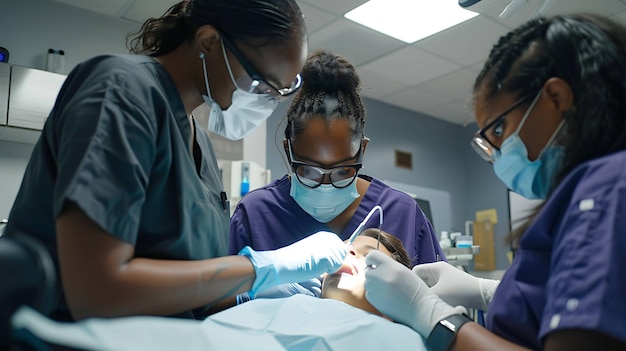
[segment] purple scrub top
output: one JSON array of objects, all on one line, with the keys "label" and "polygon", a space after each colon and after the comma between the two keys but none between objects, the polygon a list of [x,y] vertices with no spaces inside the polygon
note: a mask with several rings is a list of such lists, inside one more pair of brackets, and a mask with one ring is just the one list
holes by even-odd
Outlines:
[{"label": "purple scrub top", "polygon": [[[231,219],[229,252],[236,255],[244,246],[250,246],[256,250],[270,250],[286,246],[317,232],[330,230],[325,223],[320,223],[299,207],[290,195],[290,178],[286,175],[266,186],[248,193],[239,203]],[[446,260],[431,224],[417,204],[415,200],[405,193],[390,187],[378,180],[364,175],[358,176],[371,182],[352,218],[347,224],[342,233],[338,234],[342,240],[347,239],[374,206],[381,205],[384,215],[383,230],[398,237],[404,244],[412,260],[412,265],[437,261],[437,256],[442,260]],[[375,212],[365,227],[378,227],[379,219]]]},{"label": "purple scrub top", "polygon": [[583,164],[570,173],[549,198],[535,221],[529,228],[520,242],[520,247],[511,266],[505,274],[489,307],[487,326],[496,334],[531,349],[543,349],[544,338],[552,332],[570,329],[581,329],[600,332],[626,342],[625,328],[626,324],[626,152],[622,151]]}]

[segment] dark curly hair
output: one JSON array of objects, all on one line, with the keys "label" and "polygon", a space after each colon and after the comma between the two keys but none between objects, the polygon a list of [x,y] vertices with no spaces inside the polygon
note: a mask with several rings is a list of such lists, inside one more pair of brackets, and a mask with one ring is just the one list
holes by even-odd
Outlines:
[{"label": "dark curly hair", "polygon": [[[574,14],[532,19],[499,39],[492,49],[488,58],[474,85],[474,96],[488,101],[503,91],[517,98],[531,97],[539,91],[547,79],[558,76],[570,85],[574,98],[574,107],[563,116],[567,120],[556,142],[565,147],[566,153],[562,167],[551,190],[575,167],[589,160],[621,150],[626,149],[626,63],[626,28],[605,17],[588,14]],[[528,221],[510,236],[513,241],[519,239],[540,208],[538,208]]]},{"label": "dark curly hair", "polygon": [[196,31],[200,26],[208,24],[212,25],[236,43],[242,43],[251,47],[258,47],[268,45],[288,45],[294,35],[304,36],[306,32],[305,24],[303,15],[295,0],[184,0],[172,6],[159,18],[150,18],[142,26],[139,32],[128,36],[127,45],[132,53],[160,56],[171,52],[183,43],[192,40]]},{"label": "dark curly hair", "polygon": [[308,57],[301,74],[304,83],[296,94],[287,112],[287,124],[285,130],[285,138],[294,142],[297,136],[305,129],[307,121],[312,117],[323,117],[328,121],[339,118],[348,119],[351,123],[353,145],[357,148],[364,133],[365,119],[365,111],[360,94],[361,85],[360,80],[355,68],[348,60],[341,56],[335,55],[327,51],[317,51]]}]

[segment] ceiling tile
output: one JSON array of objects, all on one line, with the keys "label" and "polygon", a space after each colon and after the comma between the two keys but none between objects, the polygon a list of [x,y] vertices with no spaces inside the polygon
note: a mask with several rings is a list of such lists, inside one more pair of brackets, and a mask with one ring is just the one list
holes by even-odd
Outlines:
[{"label": "ceiling tile", "polygon": [[607,15],[613,15],[626,10],[626,4],[620,0],[603,0],[599,1],[583,0],[554,0],[550,3],[547,3],[551,0],[525,0],[525,5],[520,7],[505,18],[500,18],[499,15],[511,1],[504,1],[484,12],[485,14],[510,28],[514,28],[532,18],[541,10],[544,3],[546,3],[546,7],[542,15],[550,15],[580,12],[589,12]]},{"label": "ceiling tile", "polygon": [[465,125],[473,121],[472,113],[470,110],[471,106],[468,104],[467,100],[458,100],[445,105],[431,109],[425,112],[430,115],[437,118],[461,125]]},{"label": "ceiling tile", "polygon": [[457,64],[448,61],[425,52],[412,46],[407,46],[403,48],[374,61],[360,67],[364,71],[381,74],[385,76],[389,79],[409,86],[418,84],[444,74],[451,72],[460,68]]},{"label": "ceiling tile", "polygon": [[389,79],[385,76],[377,73],[363,70],[357,67],[357,72],[361,79],[362,95],[377,99],[390,94],[396,91],[407,88],[406,86],[393,81]]},{"label": "ceiling tile", "polygon": [[167,9],[179,1],[173,0],[135,0],[134,2],[123,15],[122,18],[139,23],[143,23],[145,21],[149,18],[157,18],[163,15]]},{"label": "ceiling tile", "polygon": [[381,99],[384,102],[399,106],[415,111],[422,111],[420,112],[430,111],[434,109],[450,103],[454,100],[450,99],[447,99],[433,93],[419,89],[413,88],[407,88],[388,95]]},{"label": "ceiling tile", "polygon": [[[148,18],[161,16],[168,8],[178,2],[178,0],[135,0],[123,17],[124,18],[135,22],[142,23]],[[305,17],[305,19],[309,33],[311,33],[327,24],[335,19],[336,15],[333,14],[306,3],[301,3],[299,4]],[[59,1],[81,1],[79,0],[56,0]]]},{"label": "ceiling tile", "polygon": [[300,6],[305,18],[305,20],[308,32],[310,34],[316,31],[331,22],[337,18],[337,16],[309,5],[303,2]]},{"label": "ceiling tile", "polygon": [[417,42],[415,46],[423,49],[447,59],[465,66],[472,65],[485,60],[489,53],[493,45],[501,36],[509,31],[509,28],[502,25],[487,17],[480,15],[461,24],[444,31],[436,35]]},{"label": "ceiling tile", "polygon": [[309,50],[312,51],[316,49],[326,49],[332,51],[333,53],[342,55],[349,59],[355,66],[372,60],[377,58],[404,45],[401,41],[392,38],[345,19],[340,19],[331,23],[327,26],[310,35],[309,40]]},{"label": "ceiling tile", "polygon": [[614,16],[614,19],[618,21],[624,25],[626,24],[626,11],[624,11],[619,13]]},{"label": "ceiling tile", "polygon": [[418,85],[417,88],[451,100],[457,100],[464,99],[471,96],[474,82],[478,73],[472,69],[462,69],[431,80]]},{"label": "ceiling tile", "polygon": [[119,16],[122,11],[127,8],[128,4],[131,0],[109,0],[105,1],[97,0],[54,0],[54,1],[65,4],[77,7],[98,13],[111,16]]},{"label": "ceiling tile", "polygon": [[561,13],[565,13],[588,12],[606,15],[612,15],[626,10],[626,4],[619,0],[598,0],[594,1],[586,0],[554,0],[552,5],[547,8],[545,14],[548,15],[552,15]]},{"label": "ceiling tile", "polygon": [[355,8],[368,1],[366,0],[298,0],[297,2],[300,4],[307,3],[314,6],[337,15],[342,16],[346,13]]}]

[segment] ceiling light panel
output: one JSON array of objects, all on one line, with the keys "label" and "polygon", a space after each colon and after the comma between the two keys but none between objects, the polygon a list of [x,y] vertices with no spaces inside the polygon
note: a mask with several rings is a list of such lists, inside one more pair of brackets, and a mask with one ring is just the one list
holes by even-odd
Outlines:
[{"label": "ceiling light panel", "polygon": [[478,15],[474,12],[462,9],[456,0],[371,0],[345,14],[348,19],[400,40],[410,44],[463,22]]}]

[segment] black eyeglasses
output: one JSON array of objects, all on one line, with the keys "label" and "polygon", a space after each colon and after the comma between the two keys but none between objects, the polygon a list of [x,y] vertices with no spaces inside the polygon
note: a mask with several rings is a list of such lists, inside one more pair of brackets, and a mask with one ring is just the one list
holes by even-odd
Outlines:
[{"label": "black eyeglasses", "polygon": [[499,149],[487,136],[489,131],[492,135],[501,136],[503,132],[502,128],[501,128],[505,117],[511,112],[517,108],[523,103],[529,99],[528,95],[518,100],[510,107],[489,123],[484,127],[476,132],[471,142],[473,149],[486,161],[492,163],[494,160],[493,155],[495,150],[499,151]]},{"label": "black eyeglasses", "polygon": [[299,73],[289,87],[283,88],[277,88],[266,80],[261,77],[250,62],[236,46],[222,33],[221,35],[222,41],[227,49],[232,52],[235,57],[246,71],[247,75],[242,77],[236,78],[235,82],[238,87],[250,93],[257,94],[263,94],[268,95],[274,99],[280,101],[286,99],[286,97],[296,92],[302,84],[302,79]]},{"label": "black eyeglasses", "polygon": [[301,162],[295,160],[292,152],[291,141],[288,139],[288,147],[291,165],[300,183],[310,188],[318,188],[323,182],[327,175],[330,182],[335,188],[344,188],[353,183],[357,176],[359,171],[362,167],[362,156],[363,142],[354,158],[358,157],[358,162],[353,164],[343,165],[331,168],[324,168]]}]

